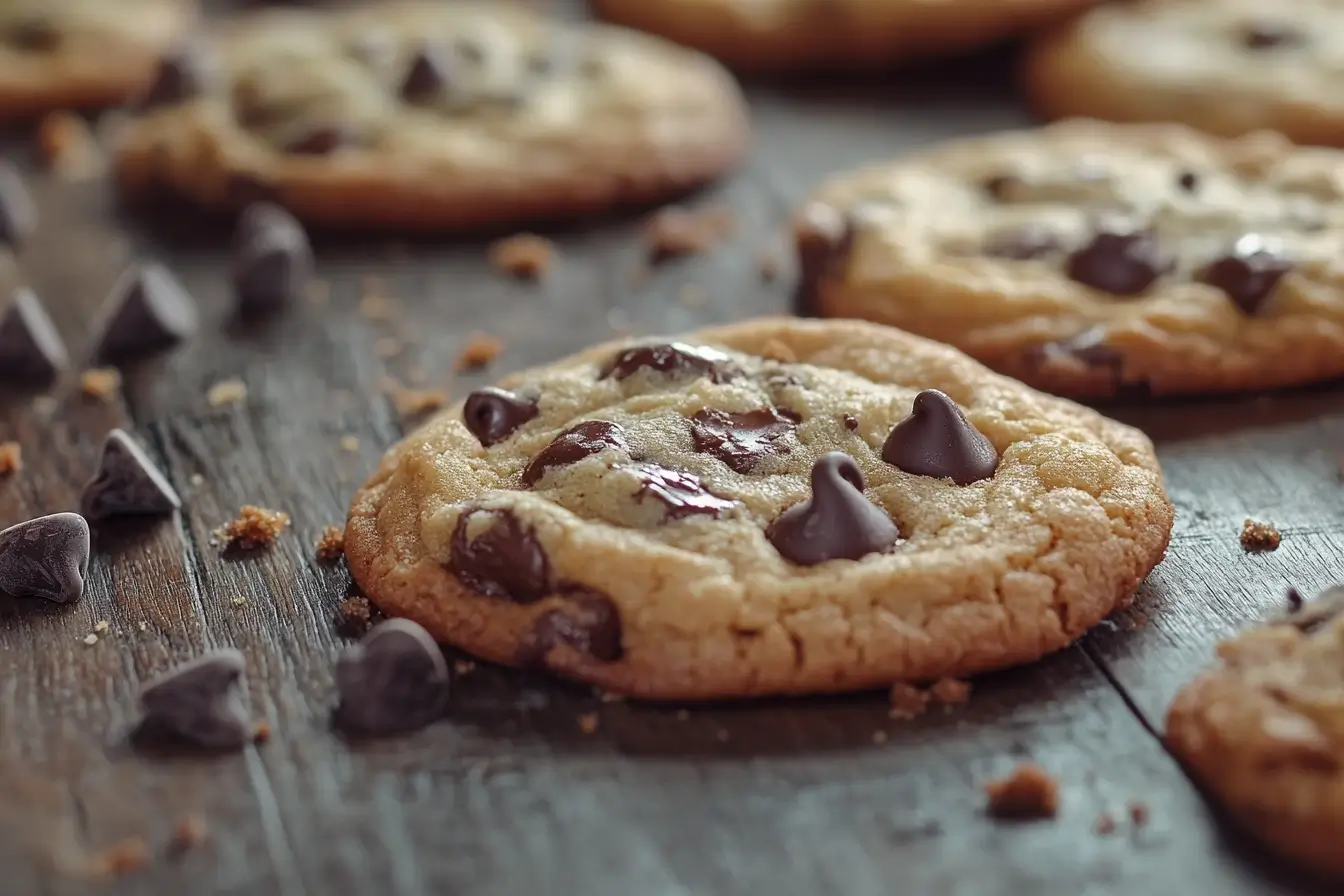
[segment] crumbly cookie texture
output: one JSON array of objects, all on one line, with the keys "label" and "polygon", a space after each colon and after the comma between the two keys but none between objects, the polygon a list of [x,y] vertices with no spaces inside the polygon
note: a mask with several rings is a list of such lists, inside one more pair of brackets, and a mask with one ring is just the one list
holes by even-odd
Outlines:
[{"label": "crumbly cookie texture", "polygon": [[196,0],[0,0],[0,120],[11,121],[34,117],[55,109],[102,107],[122,103],[146,87],[161,53],[182,37],[196,17]]},{"label": "crumbly cookie texture", "polygon": [[590,7],[609,20],[659,34],[707,52],[739,69],[759,71],[882,69],[904,61],[981,46],[1049,24],[1092,5],[1096,0],[923,0],[590,0]]},{"label": "crumbly cookie texture", "polygon": [[1079,119],[1042,128],[951,142],[913,157],[839,176],[822,186],[796,217],[795,234],[801,268],[800,303],[826,315],[877,320],[949,343],[996,369],[1051,392],[1089,397],[1142,394],[1196,394],[1285,386],[1344,375],[1344,155],[1338,150],[1297,148],[1278,135],[1262,133],[1225,141],[1176,125],[1117,125]]},{"label": "crumbly cookie texture", "polygon": [[165,59],[150,103],[126,124],[118,140],[117,169],[122,190],[133,196],[153,195],[165,188],[208,207],[229,209],[263,198],[286,206],[298,216],[330,227],[453,230],[570,217],[628,203],[651,202],[714,178],[740,158],[749,140],[744,100],[731,77],[709,58],[645,35],[606,26],[558,24],[512,5],[500,3],[389,2],[352,10],[273,10],[248,17],[211,42]]},{"label": "crumbly cookie texture", "polygon": [[1344,858],[1338,846],[1344,838],[1344,588],[1335,588],[1306,603],[1292,591],[1290,608],[1266,622],[1218,645],[1218,666],[1187,685],[1177,696],[1167,715],[1167,740],[1175,754],[1242,827],[1283,856],[1321,872],[1344,879]]},{"label": "crumbly cookie texture", "polygon": [[1023,76],[1031,99],[1042,112],[1053,117],[1086,116],[1121,121],[1176,121],[1219,135],[1235,136],[1263,129],[1278,130],[1300,143],[1344,146],[1344,99],[1334,87],[1344,78],[1344,52],[1336,36],[1344,26],[1344,7],[1335,0],[1304,0],[1275,4],[1257,0],[1141,0],[1103,5],[1039,39],[1028,51]]},{"label": "crumbly cookie texture", "polygon": [[958,676],[1029,661],[1066,645],[1127,600],[1166,549],[1173,514],[1149,440],[1138,431],[990,372],[953,349],[866,322],[770,318],[689,333],[675,340],[610,343],[478,391],[394,447],[352,501],[346,538],[347,563],[363,589],[386,613],[414,618],[437,637],[497,663],[543,666],[615,692],[659,700],[838,691]]}]

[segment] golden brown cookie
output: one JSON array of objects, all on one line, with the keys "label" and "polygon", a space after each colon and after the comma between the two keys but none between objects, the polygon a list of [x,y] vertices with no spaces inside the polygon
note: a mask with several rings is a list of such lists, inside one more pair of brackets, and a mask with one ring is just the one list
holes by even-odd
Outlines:
[{"label": "golden brown cookie", "polygon": [[703,56],[639,33],[603,26],[561,25],[509,4],[393,2],[352,10],[271,11],[250,17],[198,51],[166,59],[150,106],[127,124],[119,141],[117,171],[122,189],[135,197],[164,188],[210,208],[233,209],[261,197],[285,205],[299,217],[329,227],[460,230],[586,215],[624,204],[657,201],[718,176],[743,155],[748,139],[745,105],[735,83],[717,64]]},{"label": "golden brown cookie", "polygon": [[1208,792],[1219,801],[1241,827],[1281,855],[1321,873],[1344,878],[1344,724],[1344,588],[1335,588],[1306,604],[1292,591],[1289,611],[1218,645],[1218,666],[1187,685],[1176,697],[1167,715],[1167,741],[1174,753]]},{"label": "golden brown cookie", "polygon": [[827,316],[876,320],[952,344],[991,367],[1051,392],[1088,398],[1136,394],[1197,394],[1285,386],[1344,376],[1344,152],[1297,148],[1278,135],[1263,133],[1226,141],[1177,125],[1118,125],[1079,120],[1036,129],[954,141],[904,159],[838,176],[821,186],[797,217],[795,233],[801,269],[800,303]]},{"label": "golden brown cookie", "polygon": [[1218,135],[1234,136],[1267,129],[1280,131],[1299,143],[1344,146],[1344,99],[1337,88],[1344,76],[1344,55],[1337,36],[1344,27],[1344,5],[1335,0],[1296,0],[1274,4],[1261,0],[1138,0],[1134,2],[1105,4],[1037,40],[1028,52],[1024,71],[1027,90],[1036,107],[1050,117],[1086,116],[1117,121],[1167,121],[1184,123]]},{"label": "golden brown cookie", "polygon": [[685,334],[675,340],[609,343],[477,391],[392,449],[351,503],[345,551],[357,583],[383,611],[422,623],[437,638],[500,664],[539,665],[615,692],[653,699],[700,699],[840,691],[969,674],[1030,661],[1068,644],[1128,598],[1165,551],[1173,518],[1150,442],[1138,431],[990,372],[951,348],[872,324],[767,318]]}]

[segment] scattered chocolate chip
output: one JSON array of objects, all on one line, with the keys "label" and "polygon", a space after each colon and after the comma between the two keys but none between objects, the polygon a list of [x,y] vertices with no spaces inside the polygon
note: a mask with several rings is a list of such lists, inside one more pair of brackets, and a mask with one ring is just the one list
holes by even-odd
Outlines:
[{"label": "scattered chocolate chip", "polygon": [[298,155],[315,155],[319,156],[332,154],[339,148],[355,143],[354,136],[348,129],[340,126],[321,126],[302,134],[285,144],[283,148],[285,152]]},{"label": "scattered chocolate chip", "polygon": [[[1281,625],[1291,625],[1308,634],[1315,631],[1339,616],[1344,615],[1344,587],[1335,587],[1326,591],[1310,601],[1301,601],[1301,595],[1294,589],[1290,589],[1289,597],[1290,609],[1271,615],[1267,620],[1270,624]],[[1295,593],[1298,598],[1295,604],[1292,599]]]},{"label": "scattered chocolate chip", "polygon": [[450,85],[454,78],[454,65],[455,57],[433,45],[425,44],[416,55],[410,65],[400,87],[400,96],[408,102],[423,102],[433,99]]},{"label": "scattered chocolate chip", "polygon": [[1123,363],[1123,356],[1107,342],[1109,335],[1105,326],[1098,325],[1089,328],[1068,339],[1044,344],[1036,352],[1041,359],[1048,359],[1054,357],[1065,357],[1079,362],[1089,367],[1117,367]]},{"label": "scattered chocolate chip", "polygon": [[1200,181],[1199,176],[1193,171],[1186,170],[1179,173],[1177,181],[1178,185],[1184,192],[1194,192],[1199,185]]},{"label": "scattered chocolate chip", "polygon": [[1053,231],[1041,224],[1030,223],[1019,226],[994,231],[988,237],[982,251],[986,256],[1019,260],[1029,260],[1039,258],[1059,249],[1059,241]]},{"label": "scattered chocolate chip", "polygon": [[463,420],[468,429],[481,443],[483,447],[489,447],[508,437],[521,426],[539,415],[538,401],[495,387],[486,387],[475,391],[468,396],[463,406]]},{"label": "scattered chocolate chip", "polygon": [[37,227],[37,213],[35,205],[18,170],[8,162],[0,160],[0,242],[11,247],[16,247],[24,243]]},{"label": "scattered chocolate chip", "polygon": [[857,430],[859,426],[859,421],[857,417],[850,414],[845,414],[843,420],[844,426],[850,430]]},{"label": "scattered chocolate chip", "polygon": [[105,306],[111,310],[104,314],[104,328],[98,344],[99,358],[110,359],[146,353],[181,342],[195,333],[198,326],[198,314],[194,300],[168,270],[157,264],[139,264],[128,269],[115,284]]},{"label": "scattered chocolate chip", "polygon": [[959,485],[965,485],[991,477],[997,468],[999,456],[992,443],[970,423],[955,402],[941,391],[929,389],[921,392],[914,399],[912,413],[896,425],[884,444],[882,451],[883,460],[904,471],[918,475],[951,479]]},{"label": "scattered chocolate chip", "polygon": [[730,469],[743,474],[751,472],[763,459],[788,453],[790,449],[787,438],[794,430],[795,424],[778,413],[772,408],[762,408],[744,413],[731,413],[714,409],[706,409],[696,412],[692,417],[691,436],[696,451],[712,455],[723,461]]},{"label": "scattered chocolate chip", "polygon": [[232,271],[235,294],[240,313],[255,313],[279,308],[304,296],[314,275],[314,259],[308,236],[300,223],[286,210],[269,202],[255,202],[248,206],[240,216],[235,234],[235,252]]},{"label": "scattered chocolate chip", "polygon": [[1070,278],[1086,286],[1118,295],[1137,295],[1145,290],[1162,275],[1173,267],[1173,259],[1161,246],[1155,234],[1146,230],[1128,231],[1102,224],[1087,244],[1072,253],[1067,261],[1067,273]]},{"label": "scattered chocolate chip", "polygon": [[553,467],[570,465],[609,449],[630,452],[621,426],[607,421],[594,420],[580,423],[559,435],[531,461],[522,474],[523,485],[533,486]]},{"label": "scattered chocolate chip", "polygon": [[1295,587],[1290,586],[1287,590],[1285,597],[1288,607],[1289,612],[1296,612],[1301,610],[1306,603],[1305,599],[1299,590]]},{"label": "scattered chocolate chip", "polygon": [[641,484],[639,495],[641,499],[649,497],[658,501],[664,506],[667,519],[679,519],[699,515],[705,515],[717,518],[735,506],[735,502],[720,497],[708,491],[694,474],[669,469],[654,463],[639,463],[632,468]]},{"label": "scattered chocolate chip", "polygon": [[858,228],[853,216],[843,215],[827,206],[815,206],[806,213],[795,228],[794,240],[798,267],[798,277],[794,297],[794,306],[801,313],[807,313],[817,306],[823,284],[842,271],[852,252]]},{"label": "scattered chocolate chip", "polygon": [[17,598],[32,597],[62,604],[72,603],[82,597],[90,550],[90,536],[88,524],[81,516],[71,513],[57,513],[18,524],[0,532],[0,593]]},{"label": "scattered chocolate chip", "polygon": [[1247,22],[1242,31],[1242,41],[1245,48],[1258,50],[1302,46],[1307,42],[1307,35],[1291,23],[1266,19]]},{"label": "scattered chocolate chip", "polygon": [[1246,314],[1252,315],[1258,312],[1272,295],[1280,279],[1294,266],[1257,235],[1246,235],[1237,240],[1231,251],[1210,263],[1200,275],[1200,281],[1220,289]]},{"label": "scattered chocolate chip", "polygon": [[812,497],[785,510],[768,528],[766,536],[784,558],[796,564],[809,566],[836,559],[856,560],[871,553],[886,552],[900,537],[899,529],[887,513],[864,497],[865,481],[854,459],[840,452],[832,452],[819,457],[811,469]]},{"label": "scattered chocolate chip", "polygon": [[[509,510],[470,510],[462,513],[457,522],[451,542],[450,570],[469,587],[481,594],[522,604],[534,603],[550,591],[550,568],[548,559],[534,531]],[[478,525],[480,530],[470,534]]]},{"label": "scattered chocolate chip", "polygon": [[604,663],[618,661],[623,655],[621,619],[617,608],[608,597],[583,589],[564,594],[566,604],[563,608],[546,611],[538,617],[520,646],[517,659],[521,666],[543,666],[547,656],[554,647],[565,645],[585,656]]},{"label": "scattered chocolate chip", "polygon": [[715,384],[729,381],[736,373],[728,354],[710,348],[679,343],[660,343],[637,346],[620,351],[601,373],[601,378],[613,377],[619,380],[623,380],[643,370],[675,377],[708,376]]},{"label": "scattered chocolate chip", "polygon": [[98,520],[121,515],[154,515],[171,513],[181,507],[180,498],[140,446],[124,431],[114,428],[104,442],[98,471],[85,487],[81,500],[81,513],[87,520]]},{"label": "scattered chocolate chip", "polygon": [[252,740],[253,728],[243,702],[244,657],[237,649],[227,648],[212,651],[194,660],[178,666],[148,684],[139,697],[145,714],[137,732],[140,738],[172,741],[215,750],[237,750]]},{"label": "scattered chocolate chip", "polygon": [[403,733],[426,727],[441,716],[446,705],[450,688],[449,671],[441,650],[426,630],[415,622],[405,619],[392,619],[377,625],[360,642],[345,649],[338,658],[334,678],[340,698],[335,720],[343,729],[363,735],[379,735]]},{"label": "scattered chocolate chip", "polygon": [[7,307],[0,317],[0,377],[28,382],[46,382],[54,378],[68,366],[68,355],[64,344],[54,324],[35,294],[31,290],[21,287],[14,292]]},{"label": "scattered chocolate chip", "polygon": [[196,97],[204,91],[209,77],[208,67],[203,53],[198,47],[189,44],[178,47],[160,59],[150,86],[138,101],[138,108],[143,111],[167,105],[177,104]]},{"label": "scattered chocolate chip", "polygon": [[4,42],[17,49],[39,52],[48,52],[56,49],[62,43],[63,35],[55,19],[41,12],[25,15],[6,24],[0,34]]}]

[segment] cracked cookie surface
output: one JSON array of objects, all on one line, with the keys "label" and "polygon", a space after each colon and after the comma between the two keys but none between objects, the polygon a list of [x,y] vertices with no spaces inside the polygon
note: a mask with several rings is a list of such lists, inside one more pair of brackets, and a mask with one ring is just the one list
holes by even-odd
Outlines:
[{"label": "cracked cookie surface", "polygon": [[950,343],[1000,371],[1052,392],[1087,397],[1145,394],[1195,394],[1288,386],[1344,375],[1344,154],[1337,150],[1299,148],[1268,132],[1226,141],[1177,125],[1123,125],[1077,120],[1037,129],[955,141],[905,159],[839,176],[822,185],[796,217],[795,236],[802,270],[799,303],[827,316],[868,318]]},{"label": "cracked cookie surface", "polygon": [[875,324],[760,318],[658,341],[614,342],[506,379],[497,388],[480,390],[395,446],[352,501],[345,549],[356,581],[384,611],[417,620],[438,638],[496,662],[549,668],[608,690],[654,699],[690,699],[836,691],[961,675],[1030,661],[1069,643],[1127,599],[1165,551],[1173,515],[1150,442],[1137,431],[988,371],[955,350]]},{"label": "cracked cookie surface", "polygon": [[1344,99],[1336,88],[1344,74],[1344,6],[1334,0],[1301,0],[1273,5],[1260,0],[1143,0],[1103,5],[1039,39],[1028,51],[1023,74],[1028,94],[1038,109],[1051,117],[1086,116],[1121,121],[1178,121],[1218,135],[1235,136],[1263,129],[1278,130],[1299,143],[1344,146]]},{"label": "cracked cookie surface", "polygon": [[165,60],[153,102],[125,124],[118,140],[117,172],[124,193],[149,197],[164,189],[211,208],[232,209],[262,198],[284,205],[300,217],[329,227],[457,230],[574,217],[632,203],[654,202],[712,179],[736,163],[749,142],[744,100],[731,77],[709,58],[649,36],[608,26],[559,24],[507,4],[390,2],[352,10],[268,11],[247,17],[199,47]]},{"label": "cracked cookie surface", "polygon": [[1344,878],[1344,858],[1338,847],[1344,836],[1344,588],[1334,588],[1308,603],[1295,596],[1294,606],[1265,623],[1217,645],[1219,665],[1188,684],[1176,697],[1167,716],[1167,740],[1175,754],[1242,827],[1283,856],[1335,877]]}]

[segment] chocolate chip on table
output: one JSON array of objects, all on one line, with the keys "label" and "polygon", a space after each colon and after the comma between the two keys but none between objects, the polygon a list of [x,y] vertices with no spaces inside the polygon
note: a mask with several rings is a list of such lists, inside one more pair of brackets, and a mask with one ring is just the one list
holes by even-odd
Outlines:
[{"label": "chocolate chip on table", "polygon": [[856,560],[869,554],[884,552],[892,547],[900,537],[899,528],[887,513],[864,496],[865,481],[854,459],[840,452],[832,452],[819,457],[811,469],[812,497],[785,510],[768,528],[766,536],[784,558],[798,565],[814,565],[834,559]]},{"label": "chocolate chip on table", "polygon": [[1058,238],[1050,228],[1040,224],[1029,223],[999,230],[990,233],[982,250],[985,255],[992,257],[1020,260],[1038,259],[1060,248]]},{"label": "chocolate chip on table", "polygon": [[745,474],[750,472],[765,458],[789,453],[788,437],[795,430],[795,423],[782,416],[775,409],[767,407],[741,413],[731,413],[715,409],[704,409],[692,415],[691,436],[696,451],[717,457],[735,472]]},{"label": "chocolate chip on table", "polygon": [[149,683],[142,692],[140,699],[144,715],[137,732],[137,738],[178,743],[215,750],[237,750],[253,739],[253,728],[243,701],[244,657],[237,649],[226,648],[213,651],[176,667]]},{"label": "chocolate chip on table", "polygon": [[635,346],[619,352],[601,373],[600,378],[627,379],[642,370],[674,377],[708,376],[715,383],[728,382],[737,372],[728,355],[711,348],[674,342]]},{"label": "chocolate chip on table", "polygon": [[1174,266],[1173,258],[1162,247],[1155,234],[1147,230],[1130,230],[1102,223],[1088,243],[1075,251],[1068,258],[1067,273],[1070,278],[1086,286],[1117,295],[1138,295]]},{"label": "chocolate chip on table", "polygon": [[992,477],[1000,458],[992,443],[970,423],[955,402],[941,391],[930,389],[920,392],[914,399],[912,413],[894,427],[883,446],[882,459],[903,471],[918,475],[950,479],[960,486]]},{"label": "chocolate chip on table", "polygon": [[12,295],[8,305],[0,316],[0,378],[35,383],[44,383],[53,379],[68,366],[68,352],[53,322],[35,294],[30,289],[19,287]]},{"label": "chocolate chip on table", "polygon": [[195,333],[199,323],[198,312],[194,300],[168,270],[157,264],[137,264],[128,269],[115,284],[105,304],[103,330],[98,343],[98,356],[104,359],[121,358],[152,352],[181,342]]},{"label": "chocolate chip on table", "polygon": [[459,517],[451,540],[449,568],[462,582],[480,594],[521,604],[533,603],[546,596],[550,589],[550,563],[533,530],[508,509],[477,509],[464,511]]},{"label": "chocolate chip on table", "polygon": [[607,421],[594,420],[582,422],[560,434],[545,448],[534,457],[522,474],[523,485],[533,486],[553,467],[570,465],[609,449],[613,449],[629,453],[629,448],[623,429],[618,425]]},{"label": "chocolate chip on table", "polygon": [[351,131],[343,126],[320,126],[302,133],[285,144],[283,148],[285,152],[297,155],[312,155],[319,156],[328,155],[345,146],[352,145],[356,142]]},{"label": "chocolate chip on table", "polygon": [[809,313],[818,305],[823,284],[842,271],[852,253],[858,227],[853,215],[844,215],[829,207],[817,205],[805,211],[793,229],[798,267],[798,278],[794,295],[794,307],[800,313]]},{"label": "chocolate chip on table", "polygon": [[149,87],[136,104],[141,111],[184,102],[201,94],[206,88],[209,73],[204,54],[198,46],[186,44],[174,49],[160,59]]},{"label": "chocolate chip on table", "polygon": [[425,629],[409,619],[391,619],[376,626],[358,643],[345,649],[338,658],[334,675],[339,697],[335,718],[337,724],[348,732],[364,735],[382,735],[404,733],[424,728],[442,716],[450,691],[449,670],[440,648]]},{"label": "chocolate chip on table", "polygon": [[0,160],[0,242],[13,248],[22,245],[35,230],[37,223],[36,207],[18,170],[9,162]]},{"label": "chocolate chip on table", "polygon": [[681,519],[692,516],[703,515],[718,518],[735,506],[735,502],[718,496],[708,491],[694,474],[670,469],[654,463],[641,463],[633,466],[633,470],[640,483],[639,498],[652,498],[663,505],[667,519]]},{"label": "chocolate chip on table", "polygon": [[75,513],[58,513],[20,523],[0,532],[0,593],[15,598],[38,598],[61,604],[72,603],[82,597],[90,553],[90,531],[85,519]]},{"label": "chocolate chip on table", "polygon": [[1293,268],[1293,264],[1259,236],[1251,234],[1240,238],[1228,253],[1214,260],[1200,273],[1199,280],[1223,291],[1239,309],[1249,315],[1256,314],[1272,296],[1280,279]]},{"label": "chocolate chip on table", "polygon": [[463,406],[463,420],[468,429],[481,443],[483,447],[489,447],[505,439],[523,425],[538,416],[539,410],[537,401],[497,387],[486,387],[475,391],[468,396]]},{"label": "chocolate chip on table", "polygon": [[305,294],[314,275],[314,259],[308,236],[300,223],[285,209],[268,202],[253,202],[240,215],[235,235],[235,252],[232,269],[234,289],[239,311],[244,314],[268,311],[296,301]]},{"label": "chocolate chip on table", "polygon": [[403,79],[399,92],[401,97],[408,102],[424,102],[432,99],[450,86],[455,77],[454,68],[455,56],[432,44],[425,44],[414,57]]},{"label": "chocolate chip on table", "polygon": [[1243,27],[1241,36],[1243,45],[1247,48],[1257,50],[1303,46],[1307,41],[1307,35],[1294,25],[1289,23],[1270,19],[1248,21]]},{"label": "chocolate chip on table", "polygon": [[140,446],[124,431],[115,428],[108,435],[104,443],[98,470],[85,487],[81,500],[81,513],[87,520],[99,520],[120,515],[155,515],[171,513],[181,507],[180,498]]},{"label": "chocolate chip on table", "polygon": [[618,661],[623,655],[621,616],[614,603],[605,596],[583,588],[563,595],[565,602],[563,608],[546,611],[537,618],[520,645],[516,661],[522,666],[541,666],[552,649],[564,645],[591,659],[606,663]]}]

